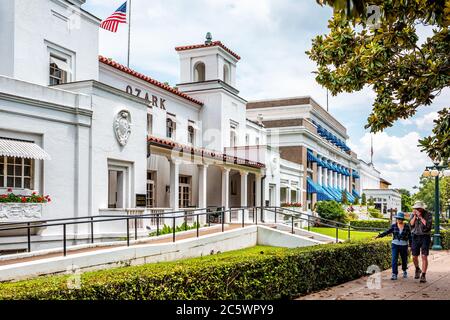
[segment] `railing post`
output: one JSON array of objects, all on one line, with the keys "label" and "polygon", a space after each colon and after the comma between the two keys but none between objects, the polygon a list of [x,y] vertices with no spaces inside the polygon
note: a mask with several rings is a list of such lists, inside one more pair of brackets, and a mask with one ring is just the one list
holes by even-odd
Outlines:
[{"label": "railing post", "polygon": [[91,244],[95,243],[94,242],[94,225],[93,221],[94,219],[92,216],[90,220],[91,220],[90,226],[91,228],[90,232],[91,230]]},{"label": "railing post", "polygon": [[130,246],[130,236],[129,223],[129,219],[127,216],[126,220],[127,224],[127,246]]},{"label": "railing post", "polygon": [[157,237],[159,236],[160,232],[160,222],[159,213],[157,213],[157,221],[156,219],[157,223]]},{"label": "railing post", "polygon": [[138,233],[137,229],[138,231],[137,224],[137,219],[136,216],[134,220],[135,226],[135,240],[139,239],[138,238]]},{"label": "railing post", "polygon": [[28,252],[31,252],[31,235],[30,224],[28,221],[27,226],[28,226],[27,231],[27,244]]},{"label": "railing post", "polygon": [[65,257],[67,254],[66,238],[66,224],[63,224],[63,253]]},{"label": "railing post", "polygon": [[292,234],[295,234],[294,227],[294,217],[292,214],[291,219],[291,226],[292,232],[291,230]]},{"label": "railing post", "polygon": [[339,241],[338,234],[338,230],[339,230],[337,226],[336,228],[336,243],[340,242]]},{"label": "railing post", "polygon": [[258,222],[258,216],[256,213],[255,219],[255,223],[257,226]]},{"label": "railing post", "polygon": [[308,214],[308,231],[310,231],[310,217]]},{"label": "railing post", "polygon": [[277,207],[275,207],[275,218],[274,219],[276,225],[277,222]]},{"label": "railing post", "polygon": [[348,240],[350,240],[351,236],[351,234],[350,223],[348,226]]},{"label": "railing post", "polygon": [[242,228],[246,227],[245,226],[245,209],[242,209]]},{"label": "railing post", "polygon": [[253,220],[252,218],[253,222],[254,224],[255,222],[255,215],[256,217],[258,213],[258,209],[256,206],[253,210]]},{"label": "railing post", "polygon": [[173,242],[176,242],[176,219],[174,215],[173,220]]},{"label": "railing post", "polygon": [[185,226],[184,227],[186,232],[187,230],[188,219],[187,216],[187,211],[184,211],[185,220],[184,218],[185,222]]},{"label": "railing post", "polygon": [[[222,226],[222,232],[224,232],[224,227],[225,213],[226,212],[222,211],[222,220],[221,218]],[[231,210],[230,212],[230,217],[231,215]]]},{"label": "railing post", "polygon": [[197,231],[197,239],[199,236],[199,214],[197,214],[197,219],[196,217],[197,225],[196,227]]}]

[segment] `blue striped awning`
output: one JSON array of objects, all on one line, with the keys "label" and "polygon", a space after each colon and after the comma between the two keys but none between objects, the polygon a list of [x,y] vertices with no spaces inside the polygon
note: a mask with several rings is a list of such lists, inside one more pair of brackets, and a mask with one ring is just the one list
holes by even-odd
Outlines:
[{"label": "blue striped awning", "polygon": [[307,153],[307,160],[311,162],[315,162],[318,163],[318,160],[316,156],[314,156],[313,152],[310,150],[308,150]]},{"label": "blue striped awning", "polygon": [[352,176],[356,178],[357,179],[361,178],[360,177],[359,173],[357,171],[353,171],[352,174]]},{"label": "blue striped awning", "polygon": [[360,198],[361,198],[358,192],[354,189],[353,188],[352,192],[355,197]]}]

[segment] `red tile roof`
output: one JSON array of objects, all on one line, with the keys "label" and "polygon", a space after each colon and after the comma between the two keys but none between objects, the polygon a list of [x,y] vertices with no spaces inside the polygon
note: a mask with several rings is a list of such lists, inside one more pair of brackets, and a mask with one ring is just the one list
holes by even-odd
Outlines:
[{"label": "red tile roof", "polygon": [[181,51],[197,49],[218,46],[225,50],[225,51],[229,53],[233,56],[238,60],[242,59],[241,58],[241,57],[227,47],[220,41],[215,41],[208,44],[191,45],[187,46],[180,46],[175,48],[176,51]]},{"label": "red tile roof", "polygon": [[99,61],[116,69],[138,78],[167,91],[181,97],[201,106],[203,107],[204,103],[191,97],[186,94],[179,91],[175,89],[170,86],[153,79],[136,71],[129,68],[110,59],[103,56],[99,56]]},{"label": "red tile roof", "polygon": [[263,168],[266,166],[264,164],[257,162],[228,155],[218,152],[201,148],[197,148],[190,146],[184,145],[173,141],[155,137],[149,135],[148,140],[151,144],[159,146],[164,148],[171,149],[177,148],[181,152],[185,152],[190,154],[194,154],[199,156],[214,159],[221,160],[225,163],[229,163],[241,165],[256,168]]}]

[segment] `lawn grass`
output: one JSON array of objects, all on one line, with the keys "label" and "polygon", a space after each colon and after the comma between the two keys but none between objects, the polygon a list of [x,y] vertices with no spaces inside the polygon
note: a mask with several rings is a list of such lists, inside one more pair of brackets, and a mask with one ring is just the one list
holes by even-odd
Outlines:
[{"label": "lawn grass", "polygon": [[[351,230],[350,236],[351,240],[359,240],[371,238],[375,237],[378,233],[377,232],[373,232],[357,231]],[[329,236],[335,238],[336,236],[336,229],[334,228],[322,227],[312,227],[311,226],[310,231],[318,233]],[[348,238],[348,231],[346,230],[339,229],[338,236],[339,240],[347,240]]]}]

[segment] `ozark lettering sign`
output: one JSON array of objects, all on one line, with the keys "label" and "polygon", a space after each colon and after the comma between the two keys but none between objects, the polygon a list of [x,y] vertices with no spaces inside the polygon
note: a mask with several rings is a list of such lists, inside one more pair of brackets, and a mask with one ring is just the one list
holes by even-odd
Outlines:
[{"label": "ozark lettering sign", "polygon": [[132,86],[128,85],[126,88],[126,92],[129,94],[142,98],[147,101],[149,105],[165,110],[166,110],[165,105],[166,100],[162,98],[158,98],[157,96],[149,94],[148,92],[142,92],[144,91],[138,88],[133,88]]}]

